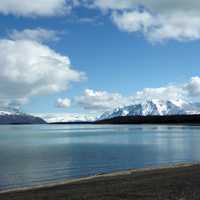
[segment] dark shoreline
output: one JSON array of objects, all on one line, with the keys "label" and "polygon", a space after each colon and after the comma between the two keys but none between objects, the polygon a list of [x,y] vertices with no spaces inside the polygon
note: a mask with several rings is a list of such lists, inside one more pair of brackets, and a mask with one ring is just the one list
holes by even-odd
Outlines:
[{"label": "dark shoreline", "polygon": [[162,200],[173,199],[187,199],[191,200],[200,199],[200,164],[177,164],[179,165],[168,166],[157,168],[136,169],[106,174],[96,175],[96,176],[67,181],[59,184],[54,184],[43,186],[28,188],[23,188],[14,190],[2,191],[0,193],[0,200],[41,200],[47,199],[49,200],[78,199],[89,199],[93,200],[97,199],[101,200],[136,199],[158,199]]},{"label": "dark shoreline", "polygon": [[129,116],[113,117],[115,118],[100,120],[93,123],[98,124],[164,124],[168,125],[173,124],[171,125],[178,124],[186,124],[190,125],[191,124],[195,124],[200,125],[200,115],[196,115],[198,114],[194,115],[172,115],[158,116],[154,115],[144,116]]},{"label": "dark shoreline", "polygon": [[94,121],[82,121],[62,122],[56,122],[48,123],[44,121],[42,122],[44,123],[35,123],[7,122],[1,123],[0,121],[0,125],[37,125],[41,124],[56,125],[118,125],[125,124],[129,125],[134,124],[138,125],[141,124],[149,124],[168,125],[175,125],[173,124],[180,125],[200,125],[200,114],[189,114],[185,115],[168,115],[160,116],[156,115],[142,116],[123,116],[100,120]]},{"label": "dark shoreline", "polygon": [[173,124],[180,125],[200,125],[200,115],[198,114],[194,114],[196,115],[171,115],[159,116],[155,115],[143,116],[124,116],[116,117],[108,119],[99,120],[91,122],[90,121],[80,122],[82,121],[72,122],[59,122],[49,123],[47,124],[58,125],[82,125],[86,124],[90,125],[112,125],[129,124],[127,125],[136,124],[155,124],[162,125],[160,124],[167,125],[175,125]]}]

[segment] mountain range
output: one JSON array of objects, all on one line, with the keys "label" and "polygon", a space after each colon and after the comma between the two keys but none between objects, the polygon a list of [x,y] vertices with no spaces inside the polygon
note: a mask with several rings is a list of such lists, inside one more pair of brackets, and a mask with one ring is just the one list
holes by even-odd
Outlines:
[{"label": "mountain range", "polygon": [[77,122],[88,122],[92,123],[92,122],[115,118],[120,117],[130,117],[161,116],[165,117],[166,116],[179,116],[196,115],[200,115],[200,103],[189,103],[185,101],[181,100],[161,100],[153,99],[155,100],[150,100],[139,103],[117,108],[111,111],[103,113],[100,117],[95,118],[94,116],[73,114],[74,115],[64,114],[52,114],[35,116],[23,113],[16,109],[0,109],[0,124],[43,124],[47,122],[50,123],[63,123],[68,122],[72,123]]},{"label": "mountain range", "polygon": [[180,100],[160,100],[154,99],[156,100],[149,100],[144,102],[122,107],[121,108],[117,108],[111,111],[103,113],[98,119],[99,120],[110,119],[118,117],[127,116],[161,116],[182,115],[189,115],[200,114],[200,104],[196,103],[190,103]]}]

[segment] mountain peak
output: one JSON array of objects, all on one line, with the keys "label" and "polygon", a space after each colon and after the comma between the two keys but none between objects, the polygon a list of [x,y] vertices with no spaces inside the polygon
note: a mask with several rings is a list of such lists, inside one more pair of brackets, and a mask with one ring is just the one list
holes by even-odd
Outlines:
[{"label": "mountain peak", "polygon": [[173,115],[181,115],[191,113],[193,113],[192,109],[195,110],[190,103],[188,103],[182,100],[169,100],[151,99],[153,100],[148,100],[141,103],[138,103],[126,106],[121,108],[117,108],[110,112],[107,112],[100,116],[99,120],[106,119],[108,119],[121,116],[147,116],[151,115],[153,116],[158,115],[156,116]]}]

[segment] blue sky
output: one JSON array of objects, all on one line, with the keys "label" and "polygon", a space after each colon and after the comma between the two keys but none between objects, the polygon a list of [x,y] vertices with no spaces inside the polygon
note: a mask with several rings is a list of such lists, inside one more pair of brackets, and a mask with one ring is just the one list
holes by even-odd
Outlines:
[{"label": "blue sky", "polygon": [[[130,104],[139,99],[145,100],[147,96],[151,98],[181,98],[190,100],[191,95],[197,101],[200,90],[199,69],[200,65],[199,56],[200,45],[199,41],[200,37],[200,16],[196,11],[198,2],[193,0],[194,7],[190,6],[188,13],[184,10],[184,4],[177,4],[175,9],[171,0],[169,6],[165,6],[166,1],[162,0],[163,7],[144,3],[142,7],[135,1],[129,0],[125,4],[120,0],[107,2],[102,0],[92,1],[80,1],[73,4],[72,1],[56,0],[48,0],[52,7],[39,10],[32,5],[28,8],[16,8],[16,3],[12,8],[12,3],[7,6],[7,0],[0,2],[1,41],[8,40],[0,46],[2,49],[6,44],[6,52],[11,56],[0,63],[0,67],[3,72],[7,69],[15,71],[18,66],[19,55],[15,57],[15,52],[11,51],[7,41],[14,41],[16,50],[23,40],[35,42],[35,45],[39,44],[47,47],[58,54],[69,58],[71,63],[68,67],[77,73],[84,73],[84,77],[64,77],[62,85],[66,79],[67,86],[59,89],[48,92],[31,92],[19,91],[22,95],[12,95],[4,91],[16,83],[12,75],[7,76],[3,73],[1,78],[4,88],[0,96],[2,105],[19,105],[24,112],[33,113],[99,113],[119,104]],[[52,75],[48,78],[48,68],[44,73],[42,84],[46,84],[46,79],[54,79],[53,74],[56,75],[59,63],[53,66]],[[18,75],[17,79],[29,79],[30,70],[22,76]],[[60,4],[70,7],[71,11],[60,11]],[[32,67],[28,61],[21,62],[25,70]],[[13,56],[17,61],[15,66],[11,66],[9,58]],[[156,89],[144,95],[145,88]],[[38,70],[43,70],[43,63],[38,62]],[[24,84],[27,90],[32,90],[27,86],[28,82],[24,81],[20,86]],[[170,97],[168,88],[173,88],[173,93]],[[14,2],[22,4],[26,1],[15,0]],[[165,88],[166,95],[158,89]],[[39,58],[31,54],[31,59]],[[46,31],[41,37],[42,29]],[[35,85],[41,84],[40,79]],[[39,1],[44,6],[45,1]],[[28,48],[30,44],[24,43]],[[52,34],[46,38],[52,30]],[[17,70],[21,73],[22,68]],[[143,93],[139,96],[138,91]],[[27,99],[22,102],[23,98]],[[32,37],[36,32],[36,36]]]}]

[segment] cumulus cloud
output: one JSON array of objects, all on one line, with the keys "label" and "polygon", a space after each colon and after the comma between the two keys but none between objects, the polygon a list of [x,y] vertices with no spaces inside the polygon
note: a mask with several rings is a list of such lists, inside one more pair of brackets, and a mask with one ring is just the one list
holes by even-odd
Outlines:
[{"label": "cumulus cloud", "polygon": [[122,30],[130,32],[136,32],[141,30],[142,31],[146,32],[150,26],[152,26],[154,23],[154,18],[147,12],[138,12],[140,11],[127,12],[129,11],[121,13],[115,12],[114,12],[112,16],[114,23]]},{"label": "cumulus cloud", "polygon": [[200,16],[195,13],[190,13],[178,12],[174,14],[162,14],[154,15],[147,11],[126,11],[122,13],[117,12],[113,13],[112,17],[113,21],[117,26],[121,30],[129,32],[142,32],[146,38],[152,42],[160,42],[168,40],[188,41],[200,39]]},{"label": "cumulus cloud", "polygon": [[70,107],[71,103],[71,100],[67,98],[61,99],[63,98],[59,98],[58,100],[57,98],[56,107],[61,108],[66,108]]},{"label": "cumulus cloud", "polygon": [[83,5],[85,3],[88,7],[93,8],[97,8],[103,11],[103,12],[107,11],[111,16],[111,18],[116,26],[121,30],[133,33],[136,32],[141,32],[149,41],[154,42],[160,42],[168,40],[188,41],[200,39],[200,16],[199,12],[200,6],[200,2],[197,0],[193,0],[189,1],[185,0],[161,0],[157,1],[153,0],[113,0],[82,0]]},{"label": "cumulus cloud", "polygon": [[160,42],[168,40],[187,41],[196,40],[200,39],[200,13],[199,15],[200,3],[198,0],[161,0],[157,1],[153,0],[92,0],[45,0],[28,2],[27,0],[1,0],[0,7],[0,13],[17,15],[22,16],[49,16],[65,14],[75,7],[82,6],[92,9],[91,8],[99,9],[110,16],[114,24],[121,30],[133,33],[136,32],[141,32],[150,42]]},{"label": "cumulus cloud", "polygon": [[183,88],[187,93],[188,96],[192,98],[199,98],[200,96],[200,77],[192,77],[189,83],[185,84],[185,86]]},{"label": "cumulus cloud", "polygon": [[169,86],[157,88],[146,88],[141,91],[136,92],[136,94],[132,96],[132,99],[135,101],[142,101],[154,99],[171,100],[169,99],[173,100],[184,99],[186,98],[186,92],[183,87],[184,86],[179,86],[171,85],[173,86]]},{"label": "cumulus cloud", "polygon": [[70,83],[74,81],[82,81],[85,77],[84,73],[77,71],[72,68],[71,63],[69,57],[60,54],[56,52],[52,49],[45,45],[36,41],[28,40],[21,40],[1,39],[0,42],[0,96],[1,102],[3,101],[10,104],[14,101],[16,102],[20,102],[25,99],[29,99],[31,96],[38,95],[44,95],[53,93],[63,91],[68,89]]},{"label": "cumulus cloud", "polygon": [[143,90],[139,91],[134,94],[130,96],[124,96],[118,93],[111,93],[104,91],[94,91],[89,89],[85,90],[84,94],[82,96],[78,97],[75,99],[77,104],[87,110],[90,110],[98,112],[99,111],[106,111],[111,110],[115,108],[142,102],[154,99],[165,100],[172,100],[195,101],[199,101],[200,99],[200,77],[192,77],[187,83],[179,85],[172,85],[156,88],[144,88]]},{"label": "cumulus cloud", "polygon": [[0,98],[0,110],[20,110],[21,106],[28,103],[28,98],[24,97],[25,98],[17,98],[19,99],[11,98]]},{"label": "cumulus cloud", "polygon": [[116,107],[126,105],[128,101],[127,98],[118,93],[110,93],[106,91],[95,91],[90,89],[86,89],[83,95],[75,98],[75,102],[82,107],[87,110],[100,111],[104,110],[108,110]]},{"label": "cumulus cloud", "polygon": [[146,88],[141,91],[136,92],[136,94],[132,96],[132,99],[137,100],[144,101],[142,100],[158,99],[169,100],[167,99],[176,100],[180,99],[188,101],[200,100],[200,77],[196,76],[197,77],[192,77],[187,83],[180,85],[173,85],[157,88]]},{"label": "cumulus cloud", "polygon": [[117,10],[128,9],[134,5],[132,1],[130,0],[125,0],[127,1],[121,0],[82,0],[82,2],[86,4],[86,2],[88,7],[99,8],[104,11],[111,10]]},{"label": "cumulus cloud", "polygon": [[0,13],[6,15],[10,14],[20,16],[32,16],[30,17],[37,16],[50,16],[61,15],[65,14],[70,11],[71,7],[71,6],[67,0],[37,0],[33,1],[23,0],[1,0],[0,5]]},{"label": "cumulus cloud", "polygon": [[49,30],[41,28],[38,28],[34,29],[25,29],[21,31],[17,30],[15,30],[11,31],[8,35],[12,40],[32,40],[40,42],[52,41],[56,41],[59,40],[59,32],[58,32],[54,30]]},{"label": "cumulus cloud", "polygon": [[103,10],[127,10],[134,9],[140,7],[145,7],[153,11],[154,12],[170,12],[179,10],[183,10],[187,11],[190,10],[194,10],[198,11],[200,8],[200,2],[196,0],[189,0],[191,1],[183,0],[161,0],[157,1],[153,0],[125,0],[127,1],[121,0],[78,0],[82,2],[82,3],[86,3],[90,5],[91,6],[99,8]]}]

